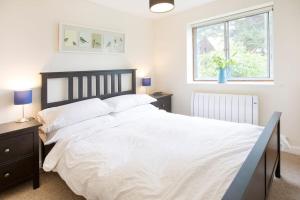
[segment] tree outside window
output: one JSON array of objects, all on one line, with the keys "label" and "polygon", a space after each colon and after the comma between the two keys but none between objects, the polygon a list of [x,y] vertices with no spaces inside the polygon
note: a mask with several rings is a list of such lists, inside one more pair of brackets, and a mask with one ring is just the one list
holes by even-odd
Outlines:
[{"label": "tree outside window", "polygon": [[227,73],[229,77],[229,80],[270,80],[272,79],[270,43],[271,43],[270,34],[270,11],[258,14],[249,16],[230,20],[218,23],[202,26],[201,25],[193,28],[194,58],[194,80],[216,80],[218,72],[216,64],[212,61],[214,56],[219,56],[234,61],[232,65],[228,67]]}]

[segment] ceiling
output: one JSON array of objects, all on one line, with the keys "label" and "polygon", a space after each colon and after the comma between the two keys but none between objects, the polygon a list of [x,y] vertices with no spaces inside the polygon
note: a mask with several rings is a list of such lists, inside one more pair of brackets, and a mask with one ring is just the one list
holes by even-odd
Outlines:
[{"label": "ceiling", "polygon": [[136,15],[152,18],[157,18],[172,14],[173,14],[187,10],[193,7],[201,5],[215,0],[175,0],[175,9],[171,11],[168,13],[161,14],[155,13],[151,13],[149,9],[149,0],[89,0],[89,1],[102,5],[121,11],[129,13]]}]

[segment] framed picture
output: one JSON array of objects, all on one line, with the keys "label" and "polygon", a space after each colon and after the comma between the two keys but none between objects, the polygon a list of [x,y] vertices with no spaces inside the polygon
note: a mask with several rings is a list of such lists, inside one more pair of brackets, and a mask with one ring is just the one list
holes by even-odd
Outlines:
[{"label": "framed picture", "polygon": [[83,52],[92,53],[90,52],[97,53],[125,53],[125,34],[111,31],[92,28],[74,25],[60,24],[59,29],[59,50],[62,52]]},{"label": "framed picture", "polygon": [[79,35],[79,48],[91,48],[92,42],[91,34],[87,32],[80,32]]},{"label": "framed picture", "polygon": [[92,36],[92,48],[97,49],[102,49],[103,39],[102,40],[103,36],[103,35],[99,33],[93,33]]},{"label": "framed picture", "polygon": [[122,35],[116,34],[106,34],[105,38],[104,39],[104,48],[111,52],[120,52],[124,51],[124,37]]}]

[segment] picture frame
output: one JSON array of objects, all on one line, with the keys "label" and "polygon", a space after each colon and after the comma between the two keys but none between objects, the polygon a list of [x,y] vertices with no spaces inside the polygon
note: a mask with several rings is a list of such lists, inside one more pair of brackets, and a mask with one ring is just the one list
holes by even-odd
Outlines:
[{"label": "picture frame", "polygon": [[93,28],[84,26],[70,24],[60,23],[59,26],[59,52],[69,52],[92,53],[125,53],[125,34],[109,30]]}]

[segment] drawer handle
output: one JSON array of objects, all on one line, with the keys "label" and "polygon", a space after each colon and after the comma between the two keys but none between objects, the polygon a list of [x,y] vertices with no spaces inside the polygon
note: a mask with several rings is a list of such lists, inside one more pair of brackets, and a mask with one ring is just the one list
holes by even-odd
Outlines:
[{"label": "drawer handle", "polygon": [[6,178],[10,177],[10,172],[9,174],[8,172],[4,174],[4,178]]},{"label": "drawer handle", "polygon": [[5,153],[9,153],[10,151],[9,147],[8,149],[7,147],[4,151]]}]

